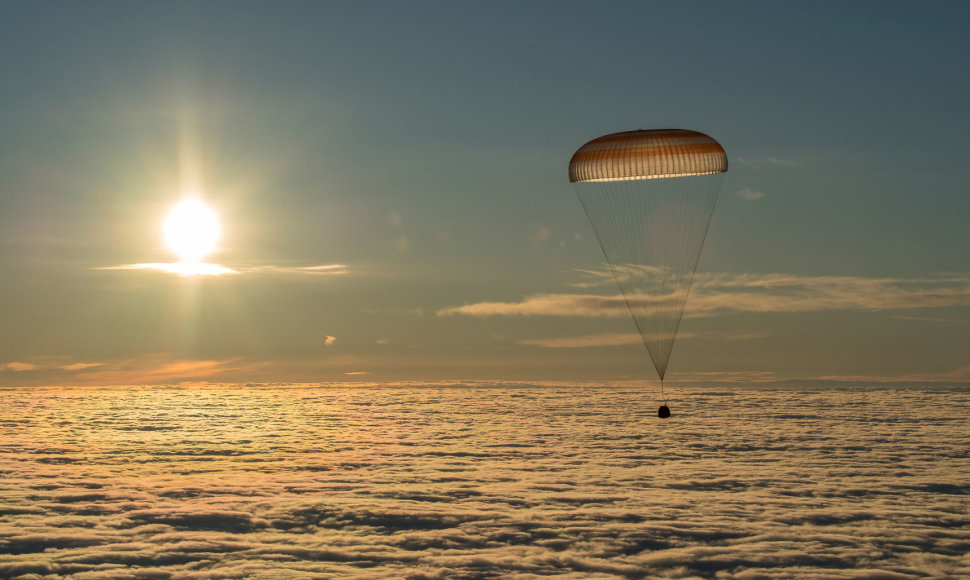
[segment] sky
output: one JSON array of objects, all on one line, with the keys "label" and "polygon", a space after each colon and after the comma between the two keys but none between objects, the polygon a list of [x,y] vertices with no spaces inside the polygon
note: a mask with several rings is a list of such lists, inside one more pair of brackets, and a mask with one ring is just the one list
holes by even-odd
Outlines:
[{"label": "sky", "polygon": [[[415,2],[0,2],[0,7],[0,241],[0,385],[143,384],[186,382],[479,381],[655,381],[655,372],[606,271],[601,251],[565,173],[570,154],[591,138],[626,129],[676,127],[703,131],[723,144],[730,162],[666,380],[672,382],[824,380],[970,382],[970,201],[964,169],[969,145],[967,4],[887,2],[604,2]],[[187,193],[199,194],[219,215],[223,236],[206,261],[232,271],[221,275],[184,276],[137,265],[178,262],[163,240],[162,225],[168,211]]]}]

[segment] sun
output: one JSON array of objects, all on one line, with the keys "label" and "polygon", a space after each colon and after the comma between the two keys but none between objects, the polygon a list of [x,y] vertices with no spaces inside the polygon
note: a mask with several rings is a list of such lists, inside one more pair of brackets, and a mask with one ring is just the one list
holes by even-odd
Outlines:
[{"label": "sun", "polygon": [[198,263],[214,249],[221,232],[220,224],[216,213],[196,197],[183,200],[176,205],[168,215],[164,223],[164,235],[166,243],[171,250],[179,256],[181,263]]}]

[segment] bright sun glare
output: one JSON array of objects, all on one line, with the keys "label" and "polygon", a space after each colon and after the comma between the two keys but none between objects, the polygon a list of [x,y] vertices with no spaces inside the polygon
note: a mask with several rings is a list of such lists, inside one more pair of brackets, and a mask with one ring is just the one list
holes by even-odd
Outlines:
[{"label": "bright sun glare", "polygon": [[169,248],[179,256],[181,263],[196,263],[201,262],[202,258],[213,250],[220,234],[220,225],[217,215],[199,199],[191,198],[179,202],[169,214],[164,223],[164,237]]}]

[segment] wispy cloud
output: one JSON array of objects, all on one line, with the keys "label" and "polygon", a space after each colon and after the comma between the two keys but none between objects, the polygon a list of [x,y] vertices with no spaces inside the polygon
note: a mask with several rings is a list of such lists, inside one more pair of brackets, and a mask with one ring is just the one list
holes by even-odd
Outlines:
[{"label": "wispy cloud", "polygon": [[637,265],[620,265],[610,267],[605,265],[601,268],[578,268],[573,271],[577,273],[584,279],[582,281],[567,283],[567,286],[577,288],[588,288],[601,287],[616,288],[617,278],[624,280],[631,276],[644,275],[650,276],[659,273],[661,269],[653,266]]},{"label": "wispy cloud", "polygon": [[713,274],[698,274],[695,281],[697,293],[691,300],[690,310],[696,315],[701,316],[737,311],[758,312],[798,312],[836,310],[883,310],[970,306],[970,274],[942,274],[919,278],[873,278],[838,276],[799,276],[783,274]]},{"label": "wispy cloud", "polygon": [[95,270],[147,270],[182,276],[210,276],[248,274],[292,274],[318,276],[339,276],[348,274],[348,267],[343,264],[331,264],[308,266],[278,266],[274,265],[242,266],[230,267],[218,264],[176,262],[172,263],[143,263],[112,266],[96,267]]},{"label": "wispy cloud", "polygon": [[13,361],[0,366],[0,370],[7,370],[16,372],[20,372],[37,370],[38,366],[30,363],[20,362]]},{"label": "wispy cloud", "polygon": [[947,325],[958,325],[969,323],[968,319],[921,316],[898,315],[893,315],[892,318],[902,320],[933,323]]},{"label": "wispy cloud", "polygon": [[107,363],[102,363],[97,371],[79,373],[76,378],[87,384],[126,385],[154,384],[177,381],[187,381],[201,379],[217,380],[228,375],[235,376],[258,367],[258,364],[247,364],[239,359],[209,360],[167,360],[162,357],[153,356]]},{"label": "wispy cloud", "polygon": [[38,363],[17,362],[17,361],[4,364],[0,364],[0,371],[5,370],[17,372],[29,371],[50,370],[56,369],[59,370],[73,372],[95,367],[101,366],[105,363],[95,362],[82,362],[59,364],[58,357],[46,357],[45,362]]},{"label": "wispy cloud", "polygon": [[805,166],[805,162],[792,158],[771,156],[765,157],[735,157],[737,162],[757,170],[764,169],[770,167],[793,168]]},{"label": "wispy cloud", "polygon": [[911,383],[930,382],[953,383],[963,383],[970,382],[970,365],[966,365],[941,373],[912,373],[901,375],[830,375],[819,377],[820,380],[877,383]]},{"label": "wispy cloud", "polygon": [[[540,339],[523,339],[518,341],[519,344],[549,348],[578,348],[618,346],[641,343],[643,339],[639,334],[631,333],[604,333],[570,337],[559,337]],[[767,337],[770,333],[756,332],[711,332],[682,332],[677,335],[678,339],[750,340]],[[652,339],[661,338],[657,335],[652,335]]]},{"label": "wispy cloud", "polygon": [[82,363],[77,363],[62,365],[58,368],[65,370],[70,371],[76,371],[101,366],[105,363]]},{"label": "wispy cloud", "polygon": [[324,344],[325,346],[329,346],[333,345],[336,341],[336,337],[329,335],[327,335],[324,340]]},{"label": "wispy cloud", "polygon": [[142,263],[114,266],[98,267],[93,269],[100,270],[147,270],[154,271],[186,277],[193,276],[214,276],[230,274],[239,274],[240,272],[222,265],[205,263],[189,263],[177,262],[175,263]]},{"label": "wispy cloud", "polygon": [[620,317],[628,315],[626,303],[621,296],[604,296],[580,294],[534,294],[519,302],[482,302],[444,308],[437,311],[438,316],[464,315],[484,317],[489,316],[530,316],[534,315],[553,316],[573,316],[596,317],[607,316]]},{"label": "wispy cloud", "polygon": [[[942,274],[919,278],[873,278],[838,276],[802,276],[783,274],[744,274],[708,273],[696,275],[693,291],[685,315],[692,317],[703,317],[742,312],[776,313],[844,310],[896,310],[970,306],[970,274]],[[558,294],[533,294],[517,302],[482,302],[444,308],[437,311],[438,316],[462,315],[475,316],[548,316],[623,317],[629,314],[622,295]],[[634,299],[664,304],[665,297],[641,296]]]},{"label": "wispy cloud", "polygon": [[758,200],[764,198],[765,194],[763,192],[747,188],[736,191],[737,196],[745,200],[751,201]]},{"label": "wispy cloud", "polygon": [[252,273],[257,274],[261,273],[278,274],[297,274],[317,276],[341,276],[349,273],[348,266],[343,264],[324,264],[326,265],[303,266],[278,266],[270,265],[262,266],[240,267],[239,270],[242,273]]},{"label": "wispy cloud", "polygon": [[607,333],[570,337],[562,337],[538,339],[523,339],[518,341],[519,344],[549,348],[579,348],[613,346],[636,344],[642,342],[640,335],[631,333]]}]

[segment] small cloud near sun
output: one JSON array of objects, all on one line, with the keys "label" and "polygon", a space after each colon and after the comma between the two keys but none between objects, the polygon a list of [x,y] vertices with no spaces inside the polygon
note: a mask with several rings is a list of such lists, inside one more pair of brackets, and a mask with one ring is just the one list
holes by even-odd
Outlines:
[{"label": "small cloud near sun", "polygon": [[747,188],[737,191],[736,193],[739,197],[745,200],[752,201],[764,198],[765,194],[763,192],[750,189],[751,188]]},{"label": "small cloud near sun", "polygon": [[376,344],[381,345],[388,345],[389,343],[389,339],[385,338],[381,338],[383,339],[378,339],[376,342]]},{"label": "small cloud near sun", "polygon": [[143,263],[114,266],[96,267],[95,270],[152,270],[182,276],[187,276],[239,274],[240,272],[231,268],[216,264],[189,262],[177,262],[175,263]]},{"label": "small cloud near sun", "polygon": [[235,270],[216,264],[205,263],[201,260],[208,254],[214,251],[221,234],[221,228],[218,217],[201,199],[190,197],[184,199],[173,208],[164,221],[162,231],[165,242],[169,249],[179,257],[179,261],[174,263],[143,263],[95,268],[109,270],[152,270],[184,276],[235,274]]},{"label": "small cloud near sun", "polygon": [[343,374],[348,375],[365,375],[369,373],[365,371],[354,371],[352,372],[346,372]]},{"label": "small cloud near sun", "polygon": [[333,336],[327,335],[324,341],[324,345],[326,346],[330,346],[335,343],[337,339]]},{"label": "small cloud near sun", "polygon": [[173,262],[171,263],[144,263],[96,267],[95,270],[149,270],[182,276],[210,276],[252,274],[300,274],[314,276],[342,276],[348,274],[348,266],[341,264],[329,264],[309,266],[277,266],[273,265],[255,266],[248,266],[232,268],[218,264],[186,262]]},{"label": "small cloud near sun", "polygon": [[186,277],[199,276],[217,276],[231,274],[289,273],[322,276],[339,276],[349,273],[345,264],[323,264],[304,266],[252,265],[234,268],[201,261],[205,256],[215,250],[221,233],[221,226],[217,215],[200,198],[188,197],[177,204],[165,219],[162,230],[164,240],[169,249],[178,256],[179,262],[153,263],[141,263],[98,267],[92,268],[98,270],[148,270]]}]

